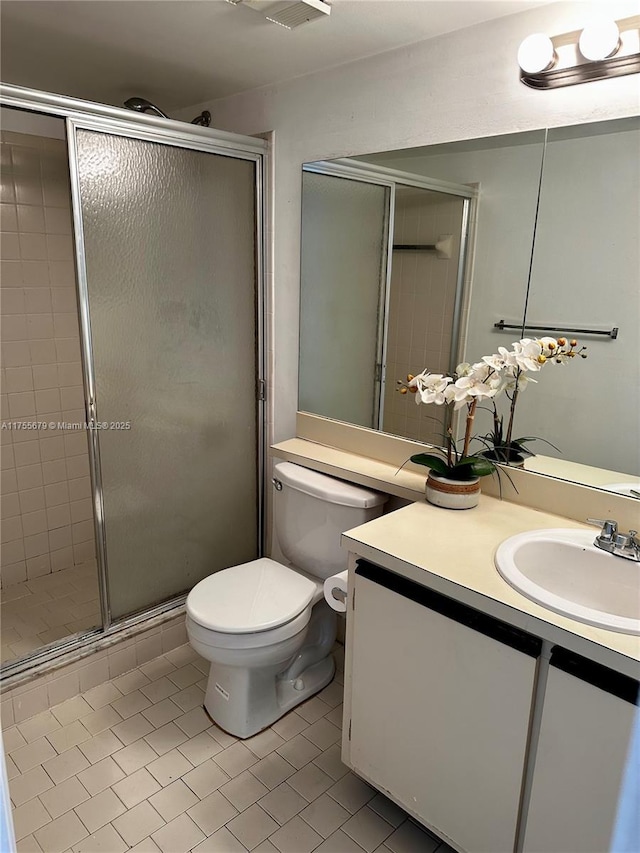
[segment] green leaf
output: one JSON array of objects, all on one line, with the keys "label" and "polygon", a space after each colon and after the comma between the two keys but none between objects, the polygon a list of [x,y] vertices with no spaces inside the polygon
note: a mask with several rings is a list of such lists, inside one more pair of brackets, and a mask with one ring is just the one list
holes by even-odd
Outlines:
[{"label": "green leaf", "polygon": [[410,457],[410,461],[416,464],[428,467],[440,474],[446,475],[449,469],[445,460],[432,454],[420,453],[422,454],[416,454]]}]

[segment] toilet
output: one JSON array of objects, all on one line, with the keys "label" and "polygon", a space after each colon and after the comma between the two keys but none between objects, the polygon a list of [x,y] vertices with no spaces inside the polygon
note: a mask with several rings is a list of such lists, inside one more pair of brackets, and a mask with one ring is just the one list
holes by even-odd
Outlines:
[{"label": "toilet", "polygon": [[281,551],[290,566],[265,557],[220,571],[200,581],[189,593],[186,604],[186,628],[193,650],[211,663],[204,706],[215,723],[234,736],[247,739],[326,686],[333,678],[335,666],[331,651],[336,637],[336,615],[323,598],[323,580],[347,568],[347,555],[340,545],[340,533],[381,515],[386,496],[283,461],[274,466],[274,525]]}]

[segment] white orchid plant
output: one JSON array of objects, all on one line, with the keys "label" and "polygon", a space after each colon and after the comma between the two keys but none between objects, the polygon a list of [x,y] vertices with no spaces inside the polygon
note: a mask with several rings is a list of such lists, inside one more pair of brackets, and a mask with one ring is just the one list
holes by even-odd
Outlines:
[{"label": "white orchid plant", "polygon": [[[511,351],[501,346],[496,354],[482,357],[481,362],[460,364],[453,375],[431,373],[426,369],[416,376],[409,375],[406,382],[398,380],[399,390],[401,394],[413,393],[417,404],[451,405],[455,411],[466,406],[467,412],[462,450],[458,450],[451,425],[447,430],[447,445],[441,456],[423,453],[412,456],[409,461],[426,466],[437,473],[455,480],[469,480],[492,473],[495,469],[495,461],[509,461],[511,452],[532,455],[523,446],[534,437],[512,439],[513,423],[517,399],[528,383],[537,381],[526,374],[539,372],[546,363],[565,364],[577,356],[586,358],[585,346],[578,349],[578,341],[564,338],[543,337],[539,339],[524,338],[514,343]],[[477,439],[485,446],[482,451],[470,453],[474,420],[480,401],[489,400],[492,405],[494,427],[492,432]],[[509,417],[506,436],[503,431],[503,417],[498,415],[494,399],[503,391],[510,400]],[[487,448],[491,449],[494,461],[484,455]]]}]

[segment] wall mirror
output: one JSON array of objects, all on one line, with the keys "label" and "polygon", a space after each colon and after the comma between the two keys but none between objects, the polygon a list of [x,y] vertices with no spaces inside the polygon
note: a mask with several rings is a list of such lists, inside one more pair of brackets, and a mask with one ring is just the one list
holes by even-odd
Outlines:
[{"label": "wall mirror", "polygon": [[[433,373],[449,369],[462,360],[474,361],[524,336],[568,334],[587,347],[588,358],[560,367],[548,366],[535,377],[540,381],[519,398],[515,433],[539,437],[526,469],[631,495],[640,488],[640,306],[639,259],[640,119],[634,118],[430,146],[303,165],[299,410],[437,445],[443,444],[443,412],[436,406],[418,406],[395,390],[397,380],[428,367]],[[490,430],[489,411],[479,415],[478,433]]]}]

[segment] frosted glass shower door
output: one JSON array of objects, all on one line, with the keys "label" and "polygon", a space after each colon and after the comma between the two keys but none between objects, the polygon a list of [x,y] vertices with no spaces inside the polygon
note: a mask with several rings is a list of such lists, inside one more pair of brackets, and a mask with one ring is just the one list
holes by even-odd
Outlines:
[{"label": "frosted glass shower door", "polygon": [[114,619],[138,611],[186,591],[211,572],[257,557],[259,548],[257,375],[256,202],[256,161],[77,128],[76,133],[77,182],[82,221],[95,391],[104,521],[104,540],[111,614]]}]

